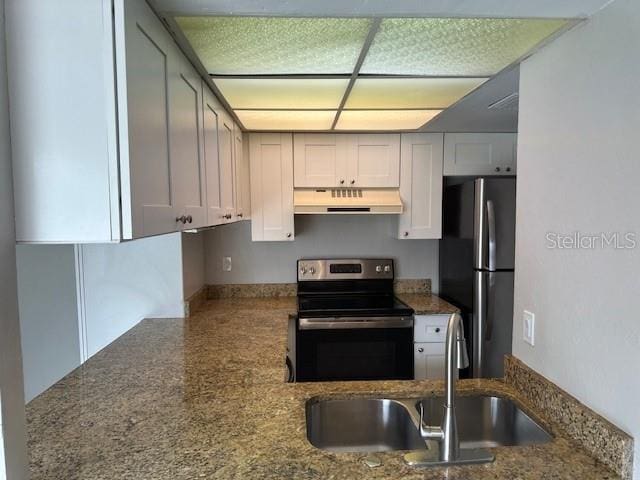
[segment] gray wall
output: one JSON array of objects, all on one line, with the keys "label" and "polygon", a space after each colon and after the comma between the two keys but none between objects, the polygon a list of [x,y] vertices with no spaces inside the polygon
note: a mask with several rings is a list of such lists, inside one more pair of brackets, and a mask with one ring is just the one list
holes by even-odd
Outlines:
[{"label": "gray wall", "polygon": [[75,260],[73,245],[18,245],[17,252],[19,305],[25,391],[26,402],[28,402],[71,371],[80,365],[80,348],[79,344]]},{"label": "gray wall", "polygon": [[205,284],[205,262],[204,233],[182,233],[182,258],[183,292],[185,300],[200,290]]},{"label": "gray wall", "polygon": [[[397,220],[394,216],[358,215],[309,216],[297,215],[295,221],[296,237],[294,242],[251,242],[250,221],[223,226],[207,232],[205,238],[206,278],[208,284],[243,283],[287,283],[296,281],[296,259],[308,257],[390,257],[396,260],[397,278],[432,278],[434,290],[438,283],[438,240],[398,240],[392,237],[396,229]],[[222,256],[232,256],[233,268],[231,272],[222,271]]]},{"label": "gray wall", "polygon": [[15,245],[14,212],[8,116],[8,105],[5,44],[4,0],[0,0],[0,225],[0,305],[0,453],[0,478],[6,476],[10,480],[27,479],[27,465],[23,386],[17,292]]},{"label": "gray wall", "polygon": [[[640,206],[640,144],[637,137],[640,124],[640,97],[638,90],[640,63],[636,60],[640,41],[640,3],[636,0],[617,0],[586,23],[563,36],[521,65],[518,159],[517,238],[513,351],[517,357],[638,439],[640,435],[640,416],[638,412],[640,349]],[[549,249],[546,236],[548,232],[594,234],[601,232],[634,232],[638,243],[634,249],[619,250],[609,247],[592,249]],[[525,308],[536,314],[535,348],[522,342],[522,312]],[[640,442],[636,441],[635,478],[640,478]]]}]

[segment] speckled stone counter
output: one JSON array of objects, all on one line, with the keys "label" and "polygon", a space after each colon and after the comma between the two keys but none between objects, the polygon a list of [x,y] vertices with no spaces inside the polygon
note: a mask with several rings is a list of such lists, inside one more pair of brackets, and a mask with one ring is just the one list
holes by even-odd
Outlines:
[{"label": "speckled stone counter", "polygon": [[[497,448],[495,463],[465,467],[414,469],[404,465],[402,451],[379,454],[383,466],[371,469],[363,464],[364,454],[337,454],[316,449],[305,439],[305,402],[312,397],[386,396],[397,397],[429,395],[443,391],[441,381],[347,382],[304,384],[284,384],[284,363],[287,315],[295,310],[295,299],[234,299],[210,301],[189,320],[145,320],[27,406],[32,479],[255,479],[503,479],[507,480],[574,479],[610,479],[619,478],[562,434],[558,424],[545,422],[540,411],[524,408],[556,435],[551,443],[537,446]],[[470,380],[458,382],[459,394],[494,393],[518,400],[518,390],[498,380]]]}]

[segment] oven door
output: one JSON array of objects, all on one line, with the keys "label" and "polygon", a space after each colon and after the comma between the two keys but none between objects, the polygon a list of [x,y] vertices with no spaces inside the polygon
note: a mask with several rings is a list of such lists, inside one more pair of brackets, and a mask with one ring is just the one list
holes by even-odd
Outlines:
[{"label": "oven door", "polygon": [[300,319],[298,326],[296,352],[296,381],[376,380],[413,379],[414,375],[413,344],[413,317],[396,318],[381,318]]}]

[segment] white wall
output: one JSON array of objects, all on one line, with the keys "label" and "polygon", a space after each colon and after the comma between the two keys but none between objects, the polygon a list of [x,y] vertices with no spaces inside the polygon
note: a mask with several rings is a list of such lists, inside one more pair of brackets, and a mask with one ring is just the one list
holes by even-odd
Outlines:
[{"label": "white wall", "polygon": [[189,233],[182,233],[182,258],[184,299],[187,299],[201,289],[205,284],[205,262],[204,239],[204,233],[199,233],[195,234]]},{"label": "white wall", "polygon": [[81,280],[83,284],[83,293],[81,301],[83,307],[84,333],[85,339],[81,339],[88,357],[100,350],[145,318],[161,318],[184,317],[182,273],[181,234],[176,233],[116,244],[97,245],[93,244],[83,245],[78,247],[82,265]]},{"label": "white wall", "polygon": [[[296,259],[308,257],[390,257],[396,260],[396,277],[405,279],[431,278],[434,289],[438,286],[438,240],[397,240],[392,236],[397,228],[397,217],[382,215],[347,215],[313,216],[297,215],[295,221],[296,237],[294,242],[251,242],[250,221],[223,226],[207,232],[205,237],[206,279],[208,284],[245,283],[290,283],[296,281]],[[233,265],[231,273],[222,271],[222,256],[231,256]]]},{"label": "white wall", "polygon": [[[640,364],[640,243],[632,250],[597,249],[591,250],[548,249],[546,238],[548,232],[565,233],[634,232],[640,242],[640,111],[638,46],[640,42],[640,3],[636,0],[617,0],[585,24],[568,33],[529,59],[521,66],[518,168],[517,227],[514,330],[513,353],[527,364],[636,437],[635,479],[640,477],[640,418],[638,407],[640,380],[637,369]],[[522,341],[522,309],[536,313],[535,348]]]},{"label": "white wall", "polygon": [[0,407],[0,479],[5,477],[11,480],[27,479],[27,462],[23,388],[17,292],[14,217],[8,112],[7,83],[5,39],[4,0],[0,0],[0,225],[0,303],[0,396],[2,400]]},{"label": "white wall", "polygon": [[78,331],[78,316],[76,286],[76,276],[74,247],[70,245],[18,245],[17,253],[19,307],[25,391],[26,402],[28,402],[80,365],[80,351]]}]

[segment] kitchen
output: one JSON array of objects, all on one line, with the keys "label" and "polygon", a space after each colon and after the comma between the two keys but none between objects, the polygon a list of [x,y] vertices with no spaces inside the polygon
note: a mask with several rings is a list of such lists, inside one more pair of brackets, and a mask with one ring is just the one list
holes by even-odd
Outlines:
[{"label": "kitchen", "polygon": [[[638,166],[632,141],[640,105],[633,84],[640,68],[629,59],[637,41],[640,9],[629,0],[548,3],[448,2],[403,3],[392,7],[366,2],[302,2],[295,7],[281,2],[71,1],[5,0],[6,60],[2,60],[3,220],[17,228],[4,231],[0,389],[6,478],[88,478],[452,478],[634,478],[634,439],[640,428],[633,404],[640,388],[630,368],[639,361],[640,332],[635,321],[638,254],[635,242],[611,242],[611,238],[635,239]],[[589,245],[551,244],[549,238],[600,238]]]}]

